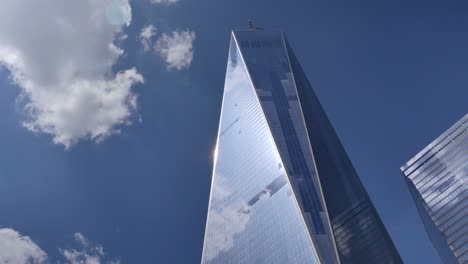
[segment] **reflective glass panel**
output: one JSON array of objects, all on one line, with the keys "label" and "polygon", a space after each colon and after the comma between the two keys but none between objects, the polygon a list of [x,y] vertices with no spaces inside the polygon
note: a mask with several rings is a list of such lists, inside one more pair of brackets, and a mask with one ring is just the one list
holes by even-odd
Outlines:
[{"label": "reflective glass panel", "polygon": [[329,220],[326,213],[325,204],[317,175],[315,171],[311,148],[301,109],[300,103],[294,82],[294,76],[290,66],[283,39],[282,33],[278,31],[258,31],[254,32],[240,31],[235,33],[235,37],[238,42],[259,99],[280,154],[285,166],[286,171],[292,185],[313,239],[317,246],[318,252],[322,260],[326,263],[338,263],[336,249],[333,242]]},{"label": "reflective glass panel", "polygon": [[468,140],[468,113],[447,131],[429,145],[406,164],[402,169],[415,202],[426,229],[436,249],[444,263],[464,263],[468,254]]},{"label": "reflective glass panel", "polygon": [[217,145],[204,245],[202,263],[253,263],[257,264],[294,263],[320,263],[287,177],[286,172],[249,76],[235,41],[232,38],[230,48]]}]

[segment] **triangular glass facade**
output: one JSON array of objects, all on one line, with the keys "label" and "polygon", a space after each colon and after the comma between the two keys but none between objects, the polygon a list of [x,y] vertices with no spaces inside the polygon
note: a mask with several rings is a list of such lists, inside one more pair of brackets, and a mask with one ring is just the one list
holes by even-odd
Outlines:
[{"label": "triangular glass facade", "polygon": [[309,235],[293,193],[277,148],[235,40],[231,39],[230,49],[218,136],[212,186],[203,253],[202,263],[221,263],[225,264],[252,263],[260,264],[305,263],[319,263],[316,251]]},{"label": "triangular glass facade", "polygon": [[273,31],[265,31],[257,32],[242,31],[234,33],[238,42],[258,97],[260,101],[282,159],[285,164],[285,168],[302,209],[304,218],[308,225],[310,233],[316,244],[320,257],[324,263],[337,263],[337,256],[329,224],[325,205],[320,186],[319,180],[315,171],[311,150],[298,96],[294,82],[295,77],[291,69],[281,33]]},{"label": "triangular glass facade", "polygon": [[281,32],[261,31],[240,31],[233,33],[229,56],[215,163],[203,254],[201,263],[402,263],[396,250],[366,192],[293,53]]}]

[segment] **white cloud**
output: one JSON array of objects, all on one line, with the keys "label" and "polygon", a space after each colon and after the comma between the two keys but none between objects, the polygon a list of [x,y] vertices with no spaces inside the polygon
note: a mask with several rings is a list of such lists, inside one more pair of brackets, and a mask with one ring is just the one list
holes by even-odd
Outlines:
[{"label": "white cloud", "polygon": [[27,264],[29,263],[34,264],[41,264],[46,262],[47,258],[47,254],[28,237],[27,236],[23,236],[14,230],[7,228],[0,228],[0,263],[4,263]]},{"label": "white cloud", "polygon": [[188,30],[184,31],[175,31],[170,34],[163,33],[161,37],[157,40],[154,47],[156,52],[164,59],[167,64],[167,69],[175,69],[180,70],[189,67],[192,61],[193,57],[193,42],[195,38],[195,32]]},{"label": "white cloud", "polygon": [[234,236],[244,231],[250,218],[250,207],[244,202],[237,198],[229,186],[225,178],[218,174],[214,179],[213,183],[210,208],[203,255],[203,258],[207,261],[214,259],[221,253],[230,250],[234,245]]},{"label": "white cloud", "polygon": [[112,68],[124,51],[115,45],[114,41],[122,35],[122,26],[128,26],[131,21],[131,8],[128,0],[109,0],[105,1],[91,0],[64,2],[60,0],[41,1],[31,0],[5,0],[0,11],[0,64],[9,69],[11,79],[21,90],[20,102],[23,104],[28,117],[24,122],[25,127],[36,132],[50,134],[54,142],[69,147],[82,139],[99,140],[118,132],[123,125],[129,124],[136,107],[136,96],[132,88],[137,83],[143,82],[143,77],[134,69],[127,69],[113,75]]},{"label": "white cloud", "polygon": [[58,249],[66,261],[65,263],[74,264],[99,264],[103,263],[112,264],[118,264],[121,262],[117,259],[109,259],[106,255],[101,245],[95,245],[88,240],[85,236],[80,233],[75,233],[74,238],[81,248],[80,250],[74,249]]},{"label": "white cloud", "polygon": [[140,40],[141,43],[144,49],[144,51],[149,51],[152,45],[152,38],[156,35],[157,31],[154,25],[150,24],[142,28],[142,29],[139,36]]},{"label": "white cloud", "polygon": [[179,1],[177,0],[150,0],[151,3],[156,4],[173,4]]},{"label": "white cloud", "polygon": [[[226,75],[225,89],[225,93],[227,94],[231,91],[237,88],[242,87],[242,85],[250,85],[248,74],[245,68],[243,63],[241,61],[240,55],[236,54],[237,53],[232,53],[233,58],[230,59],[228,63],[229,64],[227,68],[228,73]],[[236,63],[233,62],[236,61]]]},{"label": "white cloud", "polygon": [[108,2],[105,13],[108,20],[111,24],[116,25],[124,25],[129,26],[131,21],[132,16],[131,13],[131,7],[128,1],[129,0],[110,0],[106,1]]},{"label": "white cloud", "polygon": [[206,238],[205,253],[204,258],[208,261],[214,259],[221,253],[230,250],[234,245],[234,237],[235,235],[244,231],[250,218],[248,211],[250,210],[246,203],[236,202],[228,205],[224,208],[219,210],[211,210],[210,213],[209,226],[207,230]]},{"label": "white cloud", "polygon": [[84,246],[89,246],[90,244],[89,240],[81,233],[80,232],[76,232],[73,236],[75,240],[76,241],[80,244]]},{"label": "white cloud", "polygon": [[[27,236],[23,236],[13,229],[7,228],[0,228],[0,263],[29,264],[42,264],[49,263],[48,255],[35,243]],[[81,233],[78,232],[74,234],[74,240],[79,244],[79,249],[59,249],[64,261],[59,261],[55,263],[80,264],[120,264],[120,260],[108,257],[101,245],[95,244],[90,241]]]}]

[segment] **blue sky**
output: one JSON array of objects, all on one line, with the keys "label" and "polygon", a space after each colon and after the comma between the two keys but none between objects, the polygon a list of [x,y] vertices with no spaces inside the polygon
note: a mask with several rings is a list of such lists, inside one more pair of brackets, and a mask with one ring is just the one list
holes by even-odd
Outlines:
[{"label": "blue sky", "polygon": [[[73,262],[80,258],[95,258],[104,263],[200,263],[211,176],[213,151],[218,125],[230,33],[234,29],[245,29],[249,18],[268,29],[283,30],[310,80],[405,263],[440,263],[424,231],[398,168],[467,112],[468,84],[468,3],[461,1],[407,1],[403,2],[274,0],[238,1],[191,0],[153,1],[148,0],[80,1],[69,6],[57,1],[10,0],[7,8],[0,9],[0,118],[0,245],[0,259],[12,250],[50,262]],[[142,35],[142,30],[149,25],[155,26]],[[9,248],[15,240],[19,248]]]}]

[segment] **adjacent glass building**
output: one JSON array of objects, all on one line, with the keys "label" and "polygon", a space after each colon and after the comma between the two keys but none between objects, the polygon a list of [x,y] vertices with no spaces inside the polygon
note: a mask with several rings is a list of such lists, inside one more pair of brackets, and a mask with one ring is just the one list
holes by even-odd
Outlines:
[{"label": "adjacent glass building", "polygon": [[468,114],[467,114],[448,130],[431,143],[401,168],[427,232],[436,250],[445,264],[459,263],[468,263],[468,180]]},{"label": "adjacent glass building", "polygon": [[232,263],[277,264],[327,263],[386,264],[402,262],[389,236],[321,106],[290,46],[281,32],[273,31],[236,31],[232,33],[221,112],[204,244],[201,263]]}]

